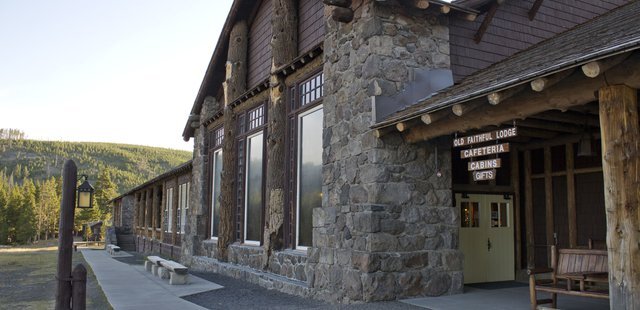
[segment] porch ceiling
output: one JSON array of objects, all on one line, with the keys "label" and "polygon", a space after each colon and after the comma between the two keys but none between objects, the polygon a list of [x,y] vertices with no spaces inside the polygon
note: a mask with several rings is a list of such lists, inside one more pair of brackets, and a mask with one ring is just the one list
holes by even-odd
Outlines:
[{"label": "porch ceiling", "polygon": [[[597,126],[597,105],[578,106],[597,101],[593,92],[608,83],[640,83],[640,57],[633,51],[640,48],[640,3],[635,1],[532,47],[476,73],[461,82],[392,115],[385,120],[372,126],[378,137],[396,130],[401,131],[408,142],[416,142],[458,131],[468,131],[489,126],[499,126],[514,119],[531,118],[520,122],[520,127],[527,127],[531,137],[549,138],[560,133],[568,134],[579,133],[584,126]],[[543,112],[555,109],[566,113]]]}]

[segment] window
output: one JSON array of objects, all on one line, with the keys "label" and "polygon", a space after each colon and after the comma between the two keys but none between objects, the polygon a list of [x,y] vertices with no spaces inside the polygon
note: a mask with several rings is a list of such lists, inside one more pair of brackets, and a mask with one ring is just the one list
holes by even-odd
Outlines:
[{"label": "window", "polygon": [[187,211],[189,206],[188,199],[189,190],[190,182],[179,185],[178,196],[178,201],[177,224],[177,231],[182,234],[184,233],[184,229],[186,224],[186,219]]},{"label": "window", "polygon": [[462,218],[461,227],[479,227],[479,206],[478,202],[461,202],[461,212]]},{"label": "window", "polygon": [[165,224],[166,222],[165,232],[172,232],[173,220],[173,188],[168,188],[167,191],[165,207]]},{"label": "window", "polygon": [[261,105],[253,109],[238,117],[239,137],[238,150],[239,154],[238,159],[238,180],[242,180],[238,187],[238,191],[239,207],[238,212],[245,215],[241,222],[243,225],[242,238],[246,244],[259,245],[261,240],[263,223],[262,217],[264,206],[264,170],[265,166],[264,149],[265,105]]},{"label": "window", "polygon": [[224,137],[224,132],[223,128],[218,128],[214,133],[213,145],[214,149],[211,162],[212,164],[212,183],[211,194],[212,192],[211,201],[211,238],[215,240],[218,236],[219,218],[220,211],[221,177],[223,162],[223,156],[221,147]]},{"label": "window", "polygon": [[290,119],[291,148],[289,152],[291,177],[289,186],[292,190],[290,195],[291,221],[294,223],[290,226],[293,231],[292,246],[299,249],[305,249],[312,246],[312,219],[313,209],[322,207],[322,159],[323,145],[322,141],[323,135],[323,108],[321,102],[323,94],[323,84],[324,80],[323,73],[321,72],[291,88]]}]

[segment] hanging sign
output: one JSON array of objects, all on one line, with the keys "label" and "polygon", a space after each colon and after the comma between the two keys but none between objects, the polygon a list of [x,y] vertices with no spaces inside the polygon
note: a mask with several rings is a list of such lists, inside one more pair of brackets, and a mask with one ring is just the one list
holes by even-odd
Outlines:
[{"label": "hanging sign", "polygon": [[460,154],[461,158],[463,159],[467,158],[484,156],[489,155],[509,152],[509,143],[499,144],[486,146],[470,149],[462,150]]},{"label": "hanging sign", "polygon": [[468,163],[468,171],[472,171],[490,169],[500,168],[501,166],[501,160],[500,158],[497,158],[493,159],[477,161],[473,161]]},{"label": "hanging sign", "polygon": [[479,181],[492,180],[496,179],[497,172],[495,168],[490,170],[486,170],[474,171],[472,173],[474,182],[475,181]]},{"label": "hanging sign", "polygon": [[456,138],[454,139],[453,144],[454,147],[458,147],[475,144],[483,143],[493,141],[500,139],[505,139],[515,137],[517,136],[517,130],[517,127],[507,128],[471,136]]}]

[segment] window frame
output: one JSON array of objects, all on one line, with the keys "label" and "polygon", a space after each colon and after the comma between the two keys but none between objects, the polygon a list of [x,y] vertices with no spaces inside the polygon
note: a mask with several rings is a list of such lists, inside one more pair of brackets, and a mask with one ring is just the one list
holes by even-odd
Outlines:
[{"label": "window frame", "polygon": [[[242,243],[247,245],[258,246],[263,243],[263,233],[260,234],[260,240],[246,240],[247,226],[247,183],[248,177],[247,170],[249,157],[248,149],[249,151],[248,142],[252,138],[262,134],[262,182],[261,186],[262,196],[262,200],[260,222],[260,231],[264,232],[265,211],[266,197],[266,168],[268,163],[266,146],[267,124],[268,117],[267,112],[267,106],[268,102],[261,102],[253,107],[242,112],[237,115],[238,134],[236,135],[237,147],[242,146],[243,155],[236,158],[236,176],[242,175],[242,177],[236,186],[236,201],[242,200],[242,208],[236,208],[236,212],[242,212],[242,219],[236,216],[236,224],[241,225],[238,237]],[[259,117],[251,119],[251,115],[261,109]],[[240,196],[239,187],[241,187],[242,196]]]},{"label": "window frame", "polygon": [[[289,222],[285,227],[285,243],[288,248],[300,251],[306,251],[310,246],[299,246],[299,221],[300,180],[299,157],[301,144],[300,123],[300,118],[324,108],[323,104],[324,94],[324,83],[325,79],[323,70],[320,68],[302,78],[297,82],[289,86],[288,91],[287,118],[286,159],[287,173],[290,179],[286,185],[287,199],[285,210],[285,220]],[[307,94],[302,91],[306,88],[305,84],[314,80],[321,82],[313,90],[319,89],[319,96],[315,96],[312,101],[304,98]]]},{"label": "window frame", "polygon": [[169,187],[165,190],[167,191],[166,195],[165,212],[166,216],[165,227],[164,232],[168,233],[172,233],[173,219],[173,197],[174,187]]},{"label": "window frame", "polygon": [[[213,240],[217,240],[219,236],[219,232],[216,232],[216,236],[213,236],[213,224],[215,219],[215,215],[214,213],[215,209],[214,205],[216,200],[214,196],[215,186],[215,171],[216,163],[215,159],[216,153],[220,152],[220,157],[223,163],[224,161],[223,156],[223,149],[222,149],[225,137],[224,134],[224,126],[219,126],[210,131],[209,140],[210,149],[209,150],[209,161],[210,165],[209,172],[210,179],[209,202],[209,225],[208,229],[209,239]],[[222,183],[222,171],[221,171],[219,183]]]}]

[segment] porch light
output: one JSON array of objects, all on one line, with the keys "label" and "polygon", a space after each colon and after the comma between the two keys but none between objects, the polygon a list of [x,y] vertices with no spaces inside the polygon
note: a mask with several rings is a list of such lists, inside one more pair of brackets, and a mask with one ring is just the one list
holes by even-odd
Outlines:
[{"label": "porch light", "polygon": [[585,132],[580,139],[578,145],[578,151],[577,156],[582,157],[584,157],[593,156],[592,141],[592,137],[589,133]]},{"label": "porch light", "polygon": [[77,208],[92,208],[94,189],[92,185],[88,182],[88,176],[82,174],[81,178],[84,178],[84,182],[77,188]]}]

